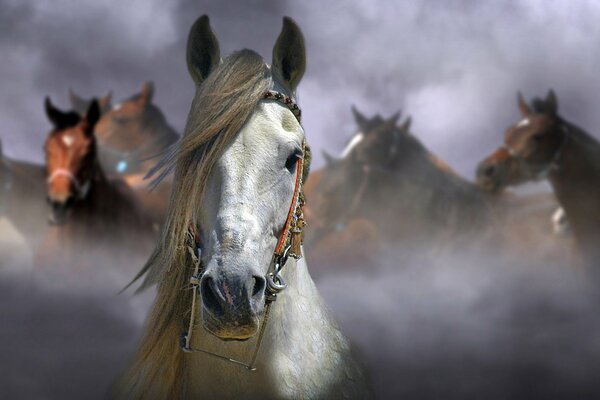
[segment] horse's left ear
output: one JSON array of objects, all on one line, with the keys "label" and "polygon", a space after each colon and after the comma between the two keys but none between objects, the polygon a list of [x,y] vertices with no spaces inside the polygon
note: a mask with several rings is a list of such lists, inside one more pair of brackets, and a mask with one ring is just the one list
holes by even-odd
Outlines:
[{"label": "horse's left ear", "polygon": [[547,95],[546,100],[546,111],[547,113],[552,115],[556,115],[558,111],[558,105],[557,98],[554,91],[550,89]]},{"label": "horse's left ear", "polygon": [[408,116],[404,122],[399,126],[400,131],[407,134],[410,133],[410,129],[412,121],[412,117],[410,116]]},{"label": "horse's left ear", "polygon": [[189,72],[196,85],[200,85],[209,75],[214,68],[221,62],[220,53],[220,47],[217,39],[211,28],[208,15],[202,15],[193,25],[190,30],[188,37],[186,58]]},{"label": "horse's left ear", "polygon": [[104,96],[97,100],[102,113],[106,112],[110,107],[111,100],[112,96],[112,91],[110,91]]},{"label": "horse's left ear", "polygon": [[141,103],[143,107],[147,107],[152,101],[154,90],[154,85],[152,81],[147,81],[149,82],[144,83],[141,90],[139,100]]},{"label": "horse's left ear", "polygon": [[304,38],[300,29],[296,23],[289,17],[283,17],[283,27],[273,49],[272,68],[274,73],[278,76],[283,79],[284,83],[293,91],[295,91],[306,69],[306,56]]},{"label": "horse's left ear", "polygon": [[86,134],[94,136],[93,135],[95,125],[100,117],[100,109],[98,101],[94,98],[91,103],[86,113],[85,117],[87,124]]}]

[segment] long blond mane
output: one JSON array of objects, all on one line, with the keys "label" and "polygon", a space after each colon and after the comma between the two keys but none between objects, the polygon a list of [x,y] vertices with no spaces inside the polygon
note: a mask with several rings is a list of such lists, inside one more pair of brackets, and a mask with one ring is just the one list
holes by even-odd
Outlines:
[{"label": "long blond mane", "polygon": [[185,364],[183,353],[178,346],[178,341],[190,312],[191,296],[189,281],[192,269],[184,243],[188,226],[195,221],[195,213],[202,198],[206,182],[211,170],[224,151],[251,116],[264,93],[271,84],[270,71],[260,56],[251,50],[243,50],[233,54],[217,67],[198,88],[189,113],[184,135],[154,169],[158,172],[157,183],[174,169],[174,179],[167,217],[161,236],[153,253],[138,276],[145,276],[142,289],[158,282],[158,294],[147,324],[145,335],[130,369],[120,383],[118,390],[120,396],[127,398],[182,398],[185,394]]}]

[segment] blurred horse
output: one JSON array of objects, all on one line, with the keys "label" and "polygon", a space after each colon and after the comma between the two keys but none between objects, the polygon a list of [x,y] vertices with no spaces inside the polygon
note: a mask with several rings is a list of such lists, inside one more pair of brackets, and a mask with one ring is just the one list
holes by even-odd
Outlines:
[{"label": "blurred horse", "polygon": [[[146,82],[139,93],[112,107],[110,106],[111,92],[99,100],[102,116],[96,125],[95,132],[97,140],[99,161],[108,177],[124,179],[135,191],[140,201],[153,219],[156,224],[160,225],[164,220],[167,202],[170,193],[171,181],[167,179],[150,191],[144,178],[156,161],[156,157],[166,150],[169,146],[176,142],[179,136],[166,120],[160,109],[152,103],[154,89],[152,82]],[[90,100],[83,99],[71,90],[70,97],[72,105],[80,114],[86,110]]]},{"label": "blurred horse", "polygon": [[[83,116],[86,113],[94,99],[93,98],[85,99],[76,94],[71,88],[69,91],[69,99],[73,110]],[[112,92],[110,92],[104,96],[97,99],[98,104],[100,109],[100,114],[103,115],[112,108],[111,102],[112,98]]]},{"label": "blurred horse", "polygon": [[[16,229],[33,254],[43,239],[47,228],[46,219],[45,184],[46,176],[44,166],[28,162],[11,159],[5,156],[0,141],[0,219],[5,218]],[[0,236],[6,239],[8,233],[2,232]],[[1,255],[2,261],[7,258]]]},{"label": "blurred horse", "polygon": [[499,188],[516,185],[529,181],[548,179],[560,204],[564,210],[582,255],[588,264],[596,263],[600,253],[600,179],[600,143],[580,128],[562,118],[558,113],[558,103],[555,93],[550,89],[545,100],[538,98],[534,99],[531,106],[526,103],[521,94],[518,95],[518,105],[522,119],[507,129],[504,138],[503,157],[497,158],[498,150],[481,163],[484,169],[492,168],[486,175],[492,186]]},{"label": "blurred horse", "polygon": [[95,266],[117,264],[122,266],[131,255],[147,254],[154,236],[151,222],[141,210],[133,192],[123,181],[108,179],[98,161],[94,128],[100,116],[100,107],[94,100],[83,117],[76,112],[62,112],[53,106],[50,99],[46,98],[45,104],[46,114],[54,126],[45,143],[46,163],[46,182],[49,211],[48,221],[52,228],[48,230],[44,244],[38,253],[37,265],[45,267],[90,269]]}]

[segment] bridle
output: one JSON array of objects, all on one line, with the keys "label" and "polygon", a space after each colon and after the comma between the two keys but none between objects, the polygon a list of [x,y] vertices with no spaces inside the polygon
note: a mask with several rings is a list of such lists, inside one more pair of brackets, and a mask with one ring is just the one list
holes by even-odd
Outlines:
[{"label": "bridle", "polygon": [[[282,233],[278,240],[275,250],[266,275],[265,302],[264,316],[260,325],[255,349],[249,362],[244,362],[200,348],[191,348],[191,341],[194,330],[197,298],[200,290],[200,281],[203,273],[202,268],[202,251],[195,224],[189,226],[186,236],[185,246],[193,263],[194,267],[190,282],[193,292],[192,296],[190,320],[187,329],[180,338],[180,348],[186,353],[201,353],[242,366],[251,372],[256,370],[255,365],[263,339],[272,304],[276,301],[277,295],[288,286],[281,274],[281,272],[289,257],[299,260],[302,256],[303,229],[306,224],[303,210],[305,199],[302,190],[302,185],[307,175],[309,160],[309,148],[304,140],[303,145],[303,156],[297,160],[295,182],[293,195]],[[301,120],[301,111],[292,97],[275,90],[268,90],[263,95],[263,99],[276,101],[287,107],[294,115],[300,124]]]},{"label": "bridle", "polygon": [[91,180],[87,180],[82,184],[78,178],[69,170],[65,168],[56,168],[50,175],[47,179],[47,185],[51,185],[53,181],[59,177],[67,177],[74,186],[77,192],[78,199],[84,199],[87,195],[91,186]]},{"label": "bridle", "polygon": [[[568,141],[570,135],[566,126],[562,122],[560,128],[563,133],[563,139],[560,145],[555,152],[551,160],[542,167],[538,172],[534,174],[534,179],[540,180],[548,177],[551,172],[559,168],[559,162]],[[530,168],[531,163],[527,162],[518,152],[505,143],[502,147],[520,164]]]}]

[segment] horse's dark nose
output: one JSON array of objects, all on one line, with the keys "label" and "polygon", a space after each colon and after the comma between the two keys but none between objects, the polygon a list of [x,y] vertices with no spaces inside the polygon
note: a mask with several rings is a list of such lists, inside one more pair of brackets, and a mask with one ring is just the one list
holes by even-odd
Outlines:
[{"label": "horse's dark nose", "polygon": [[70,210],[75,200],[75,196],[70,195],[64,200],[58,201],[48,197],[47,201],[50,207],[49,219],[49,223],[53,225],[59,225],[65,223],[68,216]]},{"label": "horse's dark nose", "polygon": [[203,307],[203,318],[207,329],[220,337],[226,338],[243,339],[253,336],[258,326],[258,318],[262,308],[266,284],[266,279],[262,276],[247,274],[235,274],[231,273],[221,274],[213,272],[206,272],[202,278],[200,288]]},{"label": "horse's dark nose", "polygon": [[495,174],[496,170],[495,166],[493,165],[489,165],[485,167],[483,171],[483,174],[488,177],[492,177]]},{"label": "horse's dark nose", "polygon": [[201,283],[201,292],[204,308],[217,316],[221,316],[230,311],[247,309],[253,309],[263,297],[266,285],[266,281],[264,277],[260,276],[253,276],[248,279],[241,278],[237,276],[231,276],[214,278],[211,274],[205,274]]}]

